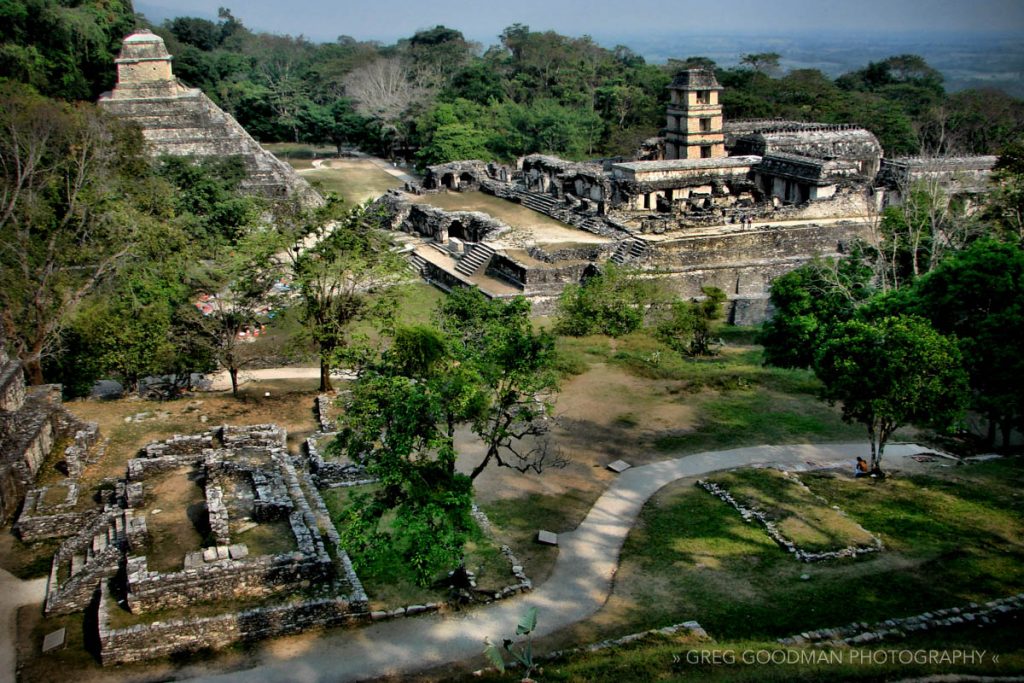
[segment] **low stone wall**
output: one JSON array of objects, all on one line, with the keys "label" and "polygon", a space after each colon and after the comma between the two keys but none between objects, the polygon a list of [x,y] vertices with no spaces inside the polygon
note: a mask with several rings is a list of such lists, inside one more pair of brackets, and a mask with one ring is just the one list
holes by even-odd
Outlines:
[{"label": "low stone wall", "polygon": [[982,604],[972,602],[965,606],[935,610],[908,617],[891,619],[873,624],[857,622],[840,627],[816,630],[780,639],[778,642],[784,645],[825,644],[841,644],[856,646],[874,643],[889,639],[904,639],[910,634],[963,625],[990,626],[1008,618],[1016,618],[1024,609],[1024,592]]},{"label": "low stone wall", "polygon": [[376,480],[369,476],[363,466],[352,463],[339,463],[325,461],[316,444],[316,434],[305,441],[305,448],[308,467],[314,482],[317,488],[331,488],[352,486],[370,483]]},{"label": "low stone wall", "polygon": [[[79,478],[86,464],[93,462],[98,458],[90,458],[90,454],[99,439],[99,427],[97,423],[87,423],[74,430],[71,444],[64,449],[64,461],[70,478]],[[70,429],[64,430],[62,424],[62,431],[70,432]]]},{"label": "low stone wall", "polygon": [[99,601],[98,630],[101,663],[105,666],[138,661],[207,649],[218,649],[237,642],[247,642],[296,633],[315,627],[332,627],[366,619],[366,604],[340,597],[253,609],[211,617],[174,619],[118,629],[110,628],[109,599],[105,585]]},{"label": "low stone wall", "polygon": [[260,424],[240,427],[226,425],[220,428],[220,437],[225,447],[230,448],[256,448],[283,449],[287,447],[286,441],[287,433],[282,429],[273,424]]},{"label": "low stone wall", "polygon": [[170,456],[200,456],[205,449],[210,449],[214,447],[214,435],[211,431],[196,435],[176,435],[169,439],[147,445],[141,452],[141,456],[147,458],[160,458]]},{"label": "low stone wall", "polygon": [[205,489],[206,506],[211,533],[217,545],[230,545],[229,520],[228,511],[223,499],[223,491],[220,486],[208,483]]},{"label": "low stone wall", "polygon": [[236,560],[230,557],[173,573],[149,572],[145,557],[132,557],[127,560],[128,605],[132,613],[138,614],[160,610],[180,608],[200,603],[231,599],[265,597],[302,584],[325,580],[330,572],[330,558],[309,557],[298,553],[270,556],[251,556]]},{"label": "low stone wall", "polygon": [[127,480],[143,480],[154,475],[188,466],[194,466],[202,455],[173,455],[150,458],[135,458],[128,461],[127,466]]},{"label": "low stone wall", "polygon": [[316,399],[315,408],[315,413],[320,427],[320,431],[326,433],[334,431],[335,426],[328,416],[331,403],[335,399],[325,394],[319,394]]},{"label": "low stone wall", "polygon": [[798,560],[807,563],[858,556],[866,554],[878,552],[884,549],[884,545],[880,539],[872,535],[874,544],[869,546],[851,546],[834,551],[811,552],[801,549],[783,535],[773,521],[762,511],[742,506],[726,489],[713,482],[698,480],[696,485],[717,497],[736,509],[740,514],[744,521],[756,520],[764,527],[767,534],[775,543],[788,552],[792,553]]},{"label": "low stone wall", "polygon": [[22,512],[14,528],[20,539],[26,543],[51,538],[60,538],[72,536],[102,513],[100,509],[75,510],[78,500],[79,488],[77,482],[68,480],[65,484],[68,491],[66,498],[62,503],[47,505],[43,502],[49,487],[31,490],[26,494]]}]

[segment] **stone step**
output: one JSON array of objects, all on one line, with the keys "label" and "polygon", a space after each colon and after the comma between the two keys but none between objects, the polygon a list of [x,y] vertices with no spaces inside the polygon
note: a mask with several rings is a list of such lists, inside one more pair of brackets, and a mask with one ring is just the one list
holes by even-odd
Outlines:
[{"label": "stone step", "polygon": [[108,539],[105,533],[94,535],[92,543],[92,550],[94,554],[101,552],[108,546]]},{"label": "stone step", "polygon": [[467,276],[471,276],[478,272],[482,266],[489,262],[494,253],[494,249],[485,244],[476,244],[455,266],[456,271]]},{"label": "stone step", "polygon": [[71,556],[70,572],[71,576],[78,574],[82,569],[86,562],[86,557],[80,554],[76,554]]},{"label": "stone step", "polygon": [[427,260],[419,254],[411,252],[408,259],[409,267],[416,273],[422,275],[425,271],[428,264]]}]

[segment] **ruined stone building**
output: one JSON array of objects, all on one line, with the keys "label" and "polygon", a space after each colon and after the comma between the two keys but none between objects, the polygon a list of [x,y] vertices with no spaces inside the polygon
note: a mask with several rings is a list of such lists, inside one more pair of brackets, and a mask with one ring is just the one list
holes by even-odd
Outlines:
[{"label": "ruined stone building", "polygon": [[99,105],[112,114],[138,124],[153,154],[202,158],[242,157],[248,174],[241,186],[252,193],[274,198],[296,195],[309,203],[322,201],[315,191],[289,166],[264,149],[228,114],[222,110],[197,88],[187,88],[176,80],[172,71],[172,59],[162,39],[148,30],[142,30],[125,37],[120,55],[116,60],[118,79],[114,90],[100,96]]},{"label": "ruined stone building", "polygon": [[[869,238],[884,206],[900,202],[910,185],[928,178],[946,192],[967,196],[984,190],[994,158],[948,159],[931,165],[915,159],[883,159],[883,150],[873,133],[857,126],[774,120],[726,122],[718,99],[722,88],[710,71],[695,69],[681,72],[669,85],[670,97],[662,139],[645,142],[641,161],[603,160],[572,162],[545,155],[526,156],[513,168],[470,160],[430,167],[422,184],[381,199],[392,215],[392,227],[427,240],[410,246],[414,268],[440,286],[475,286],[493,296],[524,294],[544,311],[568,282],[579,282],[609,262],[624,263],[666,278],[681,297],[701,296],[701,286],[714,285],[726,291],[731,302],[730,319],[737,323],[758,323],[770,314],[767,299],[772,279],[817,257],[839,257],[854,241]],[[576,230],[578,239],[562,236],[551,242],[550,231],[533,231],[423,207],[431,193],[478,190],[545,214]],[[478,227],[467,231],[467,219]]]},{"label": "ruined stone building", "polygon": [[6,349],[6,340],[0,335],[0,523],[8,523],[26,500],[24,508],[32,508],[31,501],[26,501],[45,462],[60,441],[69,441],[62,465],[71,476],[77,476],[82,464],[98,440],[97,425],[82,423],[62,407],[60,385],[26,386],[21,362],[8,356]]}]

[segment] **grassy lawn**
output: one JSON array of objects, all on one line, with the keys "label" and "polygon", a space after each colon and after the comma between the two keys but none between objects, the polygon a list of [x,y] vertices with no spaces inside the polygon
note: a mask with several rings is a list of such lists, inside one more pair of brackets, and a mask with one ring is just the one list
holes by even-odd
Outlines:
[{"label": "grassy lawn", "polygon": [[873,537],[857,523],[803,486],[793,477],[772,469],[744,469],[713,476],[707,480],[724,487],[742,506],[765,512],[785,537],[795,543],[802,550],[817,552],[838,550],[852,546],[873,546]]},{"label": "grassy lawn", "polygon": [[[851,649],[815,650],[786,649],[771,641],[753,641],[701,643],[688,634],[650,637],[641,641],[592,653],[579,654],[544,663],[543,670],[536,678],[548,682],[594,683],[703,681],[722,682],[792,682],[909,680],[946,674],[985,676],[1003,676],[1024,671],[1024,652],[1019,645],[1024,639],[1024,629],[1015,622],[981,631],[974,627],[944,630],[939,634],[909,638],[903,642]],[[895,649],[913,652],[938,653],[958,651],[984,655],[974,664],[922,663],[901,664],[893,653]],[[519,681],[517,675],[491,673],[481,676],[464,675],[454,680],[490,680]],[[800,664],[800,656],[817,658]],[[993,678],[965,680],[1017,680]],[[979,645],[979,635],[985,641]]]},{"label": "grassy lawn", "polygon": [[[674,455],[760,444],[838,441],[858,441],[863,439],[863,426],[844,423],[837,409],[817,399],[820,384],[811,371],[764,367],[761,348],[747,345],[750,329],[725,326],[726,338],[739,340],[725,346],[718,356],[687,359],[643,331],[614,340],[600,335],[577,338],[558,338],[558,365],[565,376],[580,374],[596,363],[605,362],[621,368],[636,377],[663,383],[676,402],[695,408],[696,424],[686,429],[666,430],[655,438],[652,444],[657,451]],[[623,420],[630,421],[630,411],[623,411]],[[895,440],[907,436],[904,432],[896,435]]]},{"label": "grassy lawn", "polygon": [[323,167],[305,172],[301,175],[308,181],[328,191],[336,193],[349,204],[359,204],[378,198],[390,189],[401,187],[403,182],[382,170],[371,161],[363,159],[347,159],[345,160],[333,160]]},{"label": "grassy lawn", "polygon": [[[801,478],[815,494],[840,504],[852,520],[880,535],[888,550],[866,557],[807,564],[799,562],[776,546],[757,524],[743,522],[735,510],[685,480],[669,485],[650,500],[625,544],[612,598],[596,616],[551,638],[550,645],[560,647],[695,619],[720,643],[751,641],[767,642],[807,630],[840,626],[857,621],[871,623],[1010,595],[1024,590],[1024,506],[1019,491],[1024,479],[1024,464],[1014,461],[975,464],[968,467],[879,481],[855,480],[837,473],[801,474]],[[985,643],[993,630],[975,631],[975,642]],[[755,470],[749,476],[765,476],[766,470]],[[756,487],[759,492],[772,490],[769,485]]]}]

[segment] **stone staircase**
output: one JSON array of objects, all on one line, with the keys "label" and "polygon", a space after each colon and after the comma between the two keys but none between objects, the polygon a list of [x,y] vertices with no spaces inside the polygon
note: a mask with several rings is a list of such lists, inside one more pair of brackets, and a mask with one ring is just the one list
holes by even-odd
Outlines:
[{"label": "stone staircase", "polygon": [[63,614],[83,609],[88,605],[99,582],[115,575],[119,568],[123,554],[132,547],[141,545],[146,533],[145,517],[135,517],[133,509],[109,508],[90,525],[61,545],[54,557],[46,600],[46,613]]},{"label": "stone staircase", "polygon": [[639,239],[627,239],[620,242],[610,259],[611,262],[621,265],[629,261],[633,261],[641,259],[647,252],[649,247],[646,241]]},{"label": "stone staircase", "polygon": [[421,277],[425,276],[428,263],[424,257],[414,251],[410,251],[408,254],[408,266],[415,274]]},{"label": "stone staircase", "polygon": [[488,245],[481,243],[475,243],[471,247],[456,264],[455,269],[458,273],[468,277],[474,275],[487,265],[496,251]]}]

